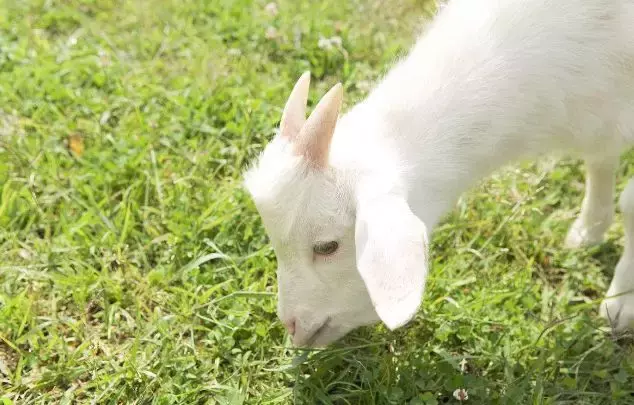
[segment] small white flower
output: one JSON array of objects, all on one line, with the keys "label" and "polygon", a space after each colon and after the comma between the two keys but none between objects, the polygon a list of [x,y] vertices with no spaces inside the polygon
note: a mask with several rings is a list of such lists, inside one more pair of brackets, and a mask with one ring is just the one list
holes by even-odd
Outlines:
[{"label": "small white flower", "polygon": [[329,39],[325,38],[320,36],[318,43],[318,47],[321,49],[330,50],[332,47],[332,45]]},{"label": "small white flower", "polygon": [[279,12],[277,4],[274,2],[270,2],[265,6],[265,10],[268,14],[272,16],[276,16]]},{"label": "small white flower", "polygon": [[339,36],[334,36],[330,38],[325,38],[321,35],[318,42],[318,47],[325,50],[330,50],[334,48],[342,49],[342,38]]},{"label": "small white flower", "polygon": [[98,52],[99,62],[101,66],[109,66],[111,63],[110,57],[108,53],[104,50],[103,49],[99,49]]},{"label": "small white flower", "polygon": [[275,39],[278,35],[277,31],[274,27],[270,26],[266,29],[265,36],[268,39]]},{"label": "small white flower", "polygon": [[456,389],[453,393],[454,398],[455,398],[459,401],[464,401],[468,400],[468,394],[466,390],[461,388],[460,389]]},{"label": "small white flower", "polygon": [[67,42],[69,46],[73,46],[77,44],[78,40],[78,38],[76,34],[74,34],[69,37]]},{"label": "small white flower", "polygon": [[330,38],[330,42],[333,46],[340,47],[342,46],[342,38],[338,36],[334,36]]}]

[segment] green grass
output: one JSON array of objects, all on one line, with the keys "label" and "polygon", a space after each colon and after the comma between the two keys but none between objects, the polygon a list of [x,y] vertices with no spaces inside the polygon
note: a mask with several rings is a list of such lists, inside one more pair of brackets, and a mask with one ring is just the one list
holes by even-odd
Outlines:
[{"label": "green grass", "polygon": [[[562,249],[563,237],[581,201],[583,176],[578,162],[546,160],[502,170],[466,195],[433,236],[433,266],[422,309],[412,324],[393,333],[380,326],[360,329],[329,350],[308,353],[293,350],[275,315],[275,258],[252,203],[240,184],[241,171],[272,137],[288,92],[303,70],[313,71],[312,105],[337,80],[345,82],[347,107],[357,101],[412,42],[421,22],[433,12],[434,4],[420,0],[371,1],[329,0],[320,2],[278,1],[278,15],[269,15],[264,1],[234,0],[0,0],[0,398],[7,404],[289,404],[426,404],[457,403],[452,394],[456,388],[466,388],[471,404],[634,404],[634,355],[631,341],[607,334],[596,312],[622,248],[622,226],[615,222],[604,245],[572,252]],[[620,186],[633,171],[634,156],[627,156],[620,171]],[[318,41],[340,35],[343,48],[321,49]],[[74,139],[82,139],[84,150],[68,151]]]}]

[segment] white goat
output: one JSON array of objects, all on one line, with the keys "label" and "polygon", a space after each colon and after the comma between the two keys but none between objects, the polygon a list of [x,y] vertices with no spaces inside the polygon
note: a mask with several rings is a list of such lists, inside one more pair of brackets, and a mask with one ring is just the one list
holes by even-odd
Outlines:
[{"label": "white goat", "polygon": [[[257,164],[245,174],[245,183],[261,216],[278,259],[279,315],[298,346],[325,346],[359,326],[382,321],[390,330],[403,326],[415,315],[420,304],[428,270],[428,238],[430,232],[463,192],[501,166],[525,158],[563,151],[583,157],[587,165],[586,193],[579,216],[570,229],[566,243],[573,247],[601,242],[613,218],[615,170],[621,153],[634,142],[634,0],[452,0],[439,14],[408,55],[393,68],[367,98],[338,119],[343,93],[341,83],[331,88],[306,121],[305,115],[310,74],[303,74],[292,91],[282,115],[279,135],[265,148]],[[634,290],[634,180],[626,188],[621,199],[627,237],[626,248],[608,292],[609,296]],[[634,293],[604,300],[600,308],[617,329],[625,329],[634,319]]]}]

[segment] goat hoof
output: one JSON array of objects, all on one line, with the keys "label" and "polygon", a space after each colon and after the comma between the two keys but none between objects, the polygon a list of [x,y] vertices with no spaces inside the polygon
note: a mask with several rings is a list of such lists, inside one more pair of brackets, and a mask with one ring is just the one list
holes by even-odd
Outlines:
[{"label": "goat hoof", "polygon": [[565,241],[565,247],[571,249],[596,245],[603,242],[603,232],[598,232],[595,230],[591,230],[586,227],[580,219],[577,219],[570,228]]},{"label": "goat hoof", "polygon": [[600,312],[601,317],[609,321],[612,328],[617,332],[623,332],[627,330],[634,330],[634,295],[630,294],[611,298],[607,298],[601,303]]}]

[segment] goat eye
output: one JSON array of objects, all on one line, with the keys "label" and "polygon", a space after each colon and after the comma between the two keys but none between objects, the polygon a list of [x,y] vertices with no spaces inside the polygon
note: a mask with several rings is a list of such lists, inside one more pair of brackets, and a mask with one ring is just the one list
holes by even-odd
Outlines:
[{"label": "goat eye", "polygon": [[330,241],[332,242],[328,242],[315,245],[313,248],[314,253],[319,255],[323,255],[325,256],[333,254],[338,248],[338,242],[334,241]]}]

